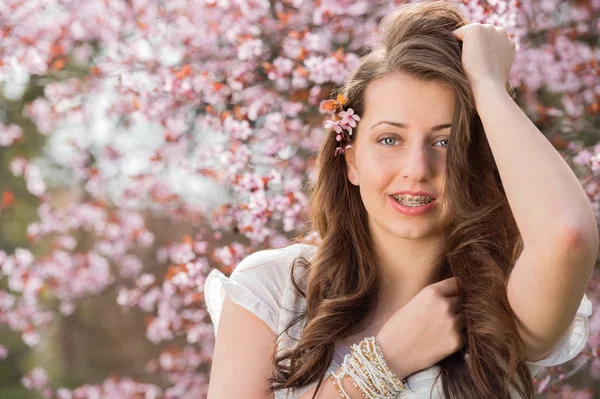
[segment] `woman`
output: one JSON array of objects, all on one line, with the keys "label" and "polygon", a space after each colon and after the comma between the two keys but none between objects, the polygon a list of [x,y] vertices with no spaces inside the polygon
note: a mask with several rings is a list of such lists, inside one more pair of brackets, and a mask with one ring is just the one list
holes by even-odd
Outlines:
[{"label": "woman", "polygon": [[215,269],[204,285],[207,303],[217,334],[208,399],[243,398],[473,398],[533,397],[532,377],[540,367],[564,363],[581,351],[587,339],[591,304],[584,294],[598,251],[598,233],[592,208],[578,180],[549,142],[513,101],[505,88],[514,55],[514,44],[503,28],[468,23],[454,6],[441,2],[401,6],[381,21],[382,42],[365,56],[339,96],[347,128],[353,111],[360,119],[354,130],[326,134],[318,156],[318,179],[310,197],[313,226],[320,238],[318,245],[293,244],[281,249],[259,251],[244,259],[228,279]]}]

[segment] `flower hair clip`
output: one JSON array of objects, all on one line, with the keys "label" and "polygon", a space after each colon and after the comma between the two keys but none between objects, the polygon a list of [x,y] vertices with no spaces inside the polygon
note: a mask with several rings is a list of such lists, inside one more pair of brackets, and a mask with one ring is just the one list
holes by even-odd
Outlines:
[{"label": "flower hair clip", "polygon": [[353,147],[348,143],[350,142],[353,130],[357,125],[357,121],[359,121],[360,117],[354,113],[354,111],[351,107],[344,111],[343,107],[346,104],[347,100],[342,94],[338,94],[337,99],[330,99],[322,102],[320,108],[327,113],[334,115],[332,120],[325,120],[325,128],[332,128],[336,135],[336,141],[339,142],[339,146],[335,150],[334,156],[338,156],[340,154],[344,154],[346,150]]}]

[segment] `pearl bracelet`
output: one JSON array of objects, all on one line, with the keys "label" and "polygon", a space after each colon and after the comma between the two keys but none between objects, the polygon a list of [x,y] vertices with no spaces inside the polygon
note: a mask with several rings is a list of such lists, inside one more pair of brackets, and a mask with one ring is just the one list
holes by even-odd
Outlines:
[{"label": "pearl bracelet", "polygon": [[[375,337],[367,337],[361,341],[358,345],[352,345],[352,349],[351,353],[346,355],[342,364],[340,373],[337,375],[332,371],[329,376],[341,397],[345,399],[351,399],[343,388],[341,381],[342,376],[349,376],[352,383],[361,393],[367,399],[386,399],[393,398],[399,393],[406,389],[406,382],[400,380],[389,368],[386,364],[379,346],[375,340]],[[334,377],[337,382],[337,384],[334,383]]]},{"label": "pearl bracelet", "polygon": [[341,384],[341,382],[338,377],[337,381],[336,383],[336,378],[333,373],[330,373],[329,378],[330,379],[332,384],[336,389],[339,394],[340,394],[342,398],[348,398],[348,396],[343,387]]}]

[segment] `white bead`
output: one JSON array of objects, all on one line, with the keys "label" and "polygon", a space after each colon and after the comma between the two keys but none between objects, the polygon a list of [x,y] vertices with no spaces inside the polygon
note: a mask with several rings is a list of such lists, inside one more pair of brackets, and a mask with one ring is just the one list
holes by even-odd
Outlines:
[{"label": "white bead", "polygon": [[[367,395],[367,399],[389,399],[389,394],[395,395],[404,389],[403,383],[397,384],[398,380],[396,376],[384,367],[385,361],[379,351],[374,337],[367,337],[358,345],[351,345],[352,352],[345,356],[341,366],[342,372],[340,375],[348,375],[356,385],[360,389]],[[374,364],[369,360],[368,355],[376,359],[377,364]],[[366,375],[361,374],[361,364]],[[366,348],[361,348],[364,342]],[[368,381],[370,377],[373,382]]]}]

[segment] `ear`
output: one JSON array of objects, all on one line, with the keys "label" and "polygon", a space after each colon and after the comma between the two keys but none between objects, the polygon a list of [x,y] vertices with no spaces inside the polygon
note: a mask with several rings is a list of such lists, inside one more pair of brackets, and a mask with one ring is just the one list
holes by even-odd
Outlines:
[{"label": "ear", "polygon": [[347,177],[348,179],[353,185],[358,186],[359,184],[359,177],[355,162],[355,157],[354,144],[352,147],[346,150],[344,154],[344,158],[346,163]]}]

